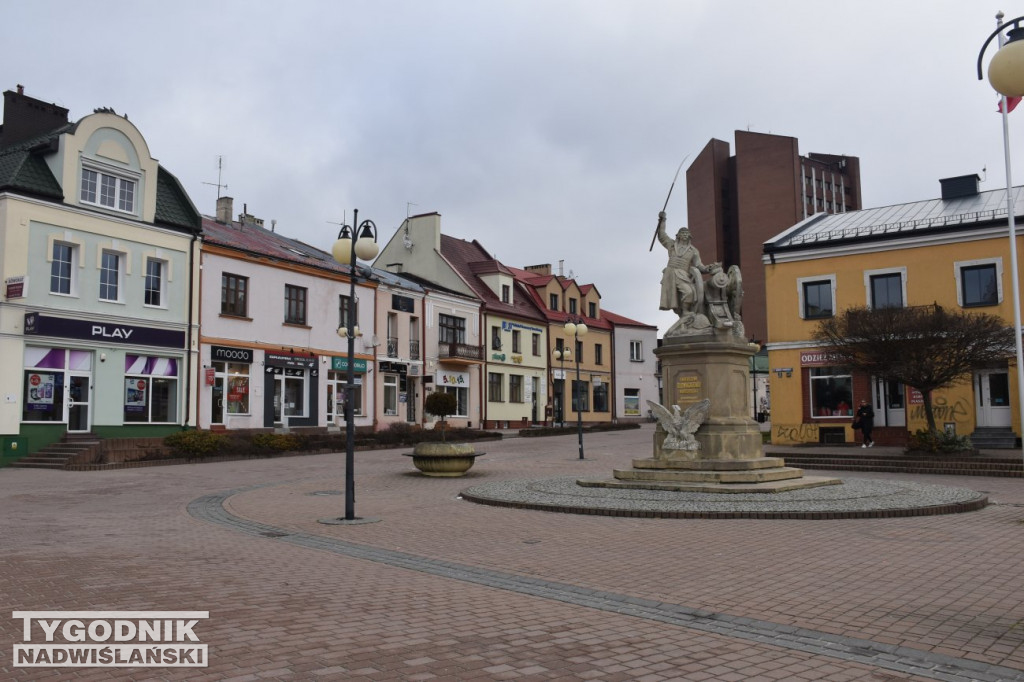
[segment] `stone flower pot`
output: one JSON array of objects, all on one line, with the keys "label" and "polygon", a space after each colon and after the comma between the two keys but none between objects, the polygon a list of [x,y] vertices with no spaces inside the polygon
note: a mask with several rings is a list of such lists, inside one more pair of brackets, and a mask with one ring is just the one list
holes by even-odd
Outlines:
[{"label": "stone flower pot", "polygon": [[475,452],[473,445],[467,444],[440,442],[426,442],[417,444],[414,448],[413,453],[405,455],[412,457],[414,466],[426,476],[441,477],[456,477],[463,476],[472,466],[476,457],[484,454]]}]

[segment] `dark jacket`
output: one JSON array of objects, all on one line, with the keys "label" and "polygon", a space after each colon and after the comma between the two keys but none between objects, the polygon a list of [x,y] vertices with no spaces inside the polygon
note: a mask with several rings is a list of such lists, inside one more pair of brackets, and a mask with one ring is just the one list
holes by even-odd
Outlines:
[{"label": "dark jacket", "polygon": [[873,426],[874,412],[872,407],[870,404],[866,404],[859,407],[856,413],[856,419],[862,426]]}]

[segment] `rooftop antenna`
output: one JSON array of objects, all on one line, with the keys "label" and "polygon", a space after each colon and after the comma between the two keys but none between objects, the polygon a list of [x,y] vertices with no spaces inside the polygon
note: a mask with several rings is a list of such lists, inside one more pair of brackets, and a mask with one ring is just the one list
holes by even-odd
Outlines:
[{"label": "rooftop antenna", "polygon": [[407,202],[407,218],[411,217],[410,216],[411,211],[410,210],[412,206],[419,206],[418,204],[410,202]]},{"label": "rooftop antenna", "polygon": [[223,157],[219,155],[218,158],[218,179],[217,183],[207,182],[202,182],[202,184],[213,186],[217,187],[217,199],[221,199],[221,189],[228,189],[228,184],[221,184],[222,176],[222,165]]}]

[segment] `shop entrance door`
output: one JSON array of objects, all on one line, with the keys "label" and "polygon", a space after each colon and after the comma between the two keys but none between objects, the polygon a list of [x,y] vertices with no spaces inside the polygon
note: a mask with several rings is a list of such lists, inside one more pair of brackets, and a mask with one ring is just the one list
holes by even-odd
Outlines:
[{"label": "shop entrance door", "polygon": [[84,433],[89,431],[91,426],[90,400],[92,387],[90,374],[82,374],[70,373],[66,404],[68,429],[68,433]]},{"label": "shop entrance door", "polygon": [[977,425],[981,427],[991,427],[1002,428],[1009,427],[1011,423],[1009,382],[1008,372],[1004,370],[983,370],[977,372],[975,376],[975,390]]},{"label": "shop entrance door", "polygon": [[874,384],[874,396],[875,426],[906,426],[905,388],[901,382],[876,378]]},{"label": "shop entrance door", "polygon": [[224,424],[224,377],[220,375],[216,375],[214,382],[212,393],[212,401],[211,424],[221,425]]},{"label": "shop entrance door", "polygon": [[538,405],[539,385],[539,381],[538,377],[531,377],[531,421],[536,424],[538,420]]}]

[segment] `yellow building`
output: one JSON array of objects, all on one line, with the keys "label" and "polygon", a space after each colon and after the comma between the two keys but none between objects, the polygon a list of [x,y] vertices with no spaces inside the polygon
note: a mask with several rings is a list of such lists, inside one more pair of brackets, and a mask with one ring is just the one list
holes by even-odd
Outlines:
[{"label": "yellow building", "polygon": [[[1013,303],[1005,190],[978,192],[978,175],[942,179],[942,198],[875,209],[812,216],[765,243],[763,256],[766,286],[772,434],[772,443],[849,442],[859,439],[851,427],[854,411],[862,398],[872,403],[875,414],[875,440],[881,444],[904,444],[909,434],[927,427],[920,393],[896,382],[854,374],[834,365],[812,337],[820,321],[854,306],[881,307],[938,304],[951,309],[974,310],[998,316],[1013,324]],[[976,445],[1011,445],[1020,432],[1015,372],[1004,362],[976,371],[958,385],[934,393],[935,417],[941,427],[971,436]],[[1013,188],[1014,211],[1019,225],[1024,223],[1024,192]]]}]

